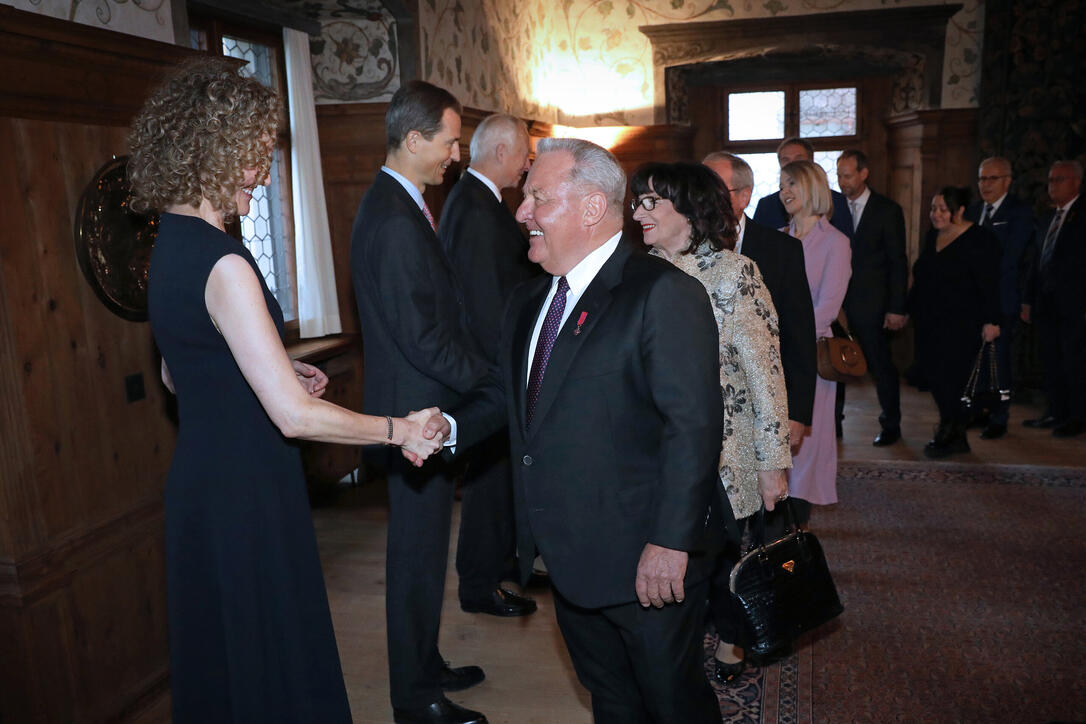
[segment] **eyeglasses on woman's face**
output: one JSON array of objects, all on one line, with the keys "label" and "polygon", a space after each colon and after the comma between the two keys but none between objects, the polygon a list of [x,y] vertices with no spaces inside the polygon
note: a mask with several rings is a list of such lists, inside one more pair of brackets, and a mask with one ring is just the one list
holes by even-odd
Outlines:
[{"label": "eyeglasses on woman's face", "polygon": [[657,203],[663,200],[661,197],[652,195],[645,195],[631,201],[630,205],[631,211],[636,212],[639,207],[647,211],[651,211],[655,209]]}]

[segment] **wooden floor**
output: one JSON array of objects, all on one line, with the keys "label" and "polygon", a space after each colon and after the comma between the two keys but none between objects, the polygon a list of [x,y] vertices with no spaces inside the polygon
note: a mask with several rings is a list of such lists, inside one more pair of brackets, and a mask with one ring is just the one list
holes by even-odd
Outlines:
[{"label": "wooden floor", "polygon": [[[588,724],[591,718],[587,696],[576,681],[555,622],[551,597],[546,591],[531,591],[539,604],[538,613],[518,620],[462,613],[457,602],[454,550],[450,552],[440,649],[452,665],[477,664],[485,669],[488,679],[478,687],[450,696],[454,701],[484,712],[493,723]],[[348,692],[356,723],[390,722],[384,618],[384,544],[386,517],[378,484],[351,489],[341,496],[335,507],[316,509],[315,518]],[[878,431],[878,407],[870,384],[849,388],[840,452],[841,460],[923,460],[922,449],[937,418],[931,396],[903,387],[903,441],[887,448],[874,448],[870,441]],[[1056,440],[1048,432],[1022,428],[1021,421],[1039,412],[1031,406],[1013,405],[1008,435],[1000,441],[983,441],[971,430],[972,454],[950,458],[959,462],[1044,465],[1086,465],[1086,436],[1068,440]]]},{"label": "wooden floor", "polygon": [[[458,605],[454,564],[455,534],[451,546],[440,645],[444,656],[454,665],[477,664],[486,669],[487,681],[472,689],[450,695],[452,700],[485,713],[492,723],[587,724],[591,721],[588,698],[576,680],[556,625],[550,595],[545,591],[530,591],[540,605],[537,614],[511,620],[461,612]],[[380,483],[344,489],[334,506],[315,509],[314,516],[346,684],[355,723],[390,722],[384,608],[384,555],[387,515]],[[904,418],[902,442],[886,448],[873,448],[871,440],[878,430],[878,407],[870,384],[850,387],[839,450],[840,460],[923,460],[922,449],[937,418],[931,397],[905,386],[902,401]],[[1086,436],[1068,440],[1054,439],[1048,432],[1022,428],[1021,421],[1038,413],[1032,406],[1013,405],[1008,436],[998,441],[982,441],[970,430],[971,454],[951,457],[955,462],[1069,466],[1086,466]],[[161,700],[154,716],[139,721],[162,721]],[[812,524],[817,526],[817,509]]]}]

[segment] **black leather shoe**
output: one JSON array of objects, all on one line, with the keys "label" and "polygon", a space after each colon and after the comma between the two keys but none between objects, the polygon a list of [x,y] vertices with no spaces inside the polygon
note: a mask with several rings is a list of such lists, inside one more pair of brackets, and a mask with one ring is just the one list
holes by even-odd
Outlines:
[{"label": "black leather shoe", "polygon": [[936,427],[933,438],[923,447],[923,454],[927,457],[933,459],[944,458],[956,453],[966,453],[971,451],[967,439],[964,425],[951,423],[940,422]]},{"label": "black leather shoe", "polygon": [[461,609],[466,612],[473,613],[484,613],[502,617],[513,617],[527,615],[537,611],[537,604],[533,599],[521,596],[499,586],[487,598],[479,600],[461,600]]},{"label": "black leather shoe", "polygon": [[1046,414],[1038,418],[1024,420],[1022,424],[1027,428],[1042,429],[1054,428],[1058,422],[1057,418],[1051,415]]},{"label": "black leather shoe", "polygon": [[726,686],[736,679],[745,670],[745,664],[743,660],[735,663],[725,663],[714,657],[713,662],[715,666],[710,678],[714,682]]},{"label": "black leather shoe", "polygon": [[487,724],[487,719],[482,713],[462,707],[443,697],[427,707],[393,708],[394,720],[395,724]]},{"label": "black leather shoe", "polygon": [[1007,427],[1005,424],[989,423],[980,434],[980,439],[998,439],[1003,437],[1007,431]]},{"label": "black leather shoe", "polygon": [[451,668],[445,663],[439,676],[440,687],[445,691],[458,691],[466,689],[481,683],[485,678],[485,672],[478,666],[468,666]]},{"label": "black leather shoe", "polygon": [[874,439],[872,444],[877,447],[888,446],[898,441],[902,435],[899,427],[896,428],[883,428],[880,432]]},{"label": "black leather shoe", "polygon": [[1052,433],[1054,437],[1063,438],[1073,437],[1082,433],[1086,428],[1080,420],[1070,420],[1054,427]]}]

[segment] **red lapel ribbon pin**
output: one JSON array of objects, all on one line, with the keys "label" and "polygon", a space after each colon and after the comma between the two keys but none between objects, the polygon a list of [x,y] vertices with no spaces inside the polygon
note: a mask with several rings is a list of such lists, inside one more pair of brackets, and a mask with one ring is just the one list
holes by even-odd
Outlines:
[{"label": "red lapel ribbon pin", "polygon": [[587,311],[582,311],[579,317],[577,322],[576,327],[573,333],[575,336],[580,334],[584,323],[587,317]]}]

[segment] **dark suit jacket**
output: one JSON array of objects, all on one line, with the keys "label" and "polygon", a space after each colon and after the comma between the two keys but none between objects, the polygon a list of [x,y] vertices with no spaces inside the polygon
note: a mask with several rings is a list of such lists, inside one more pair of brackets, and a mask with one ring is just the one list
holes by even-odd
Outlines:
[{"label": "dark suit jacket", "polygon": [[438,231],[439,239],[462,284],[470,329],[477,344],[490,361],[496,360],[502,313],[511,292],[519,283],[541,273],[540,268],[527,259],[528,245],[519,225],[504,203],[500,202],[486,185],[472,174],[465,172],[453,189],[444,205]]},{"label": "dark suit jacket", "polygon": [[[1034,237],[1034,219],[1031,207],[1009,193],[986,225],[1000,241],[1002,256],[1000,272],[1000,291],[1001,311],[1006,316],[1017,316],[1019,312],[1027,265],[1025,252]],[[979,224],[985,204],[982,200],[968,205],[964,219]]]},{"label": "dark suit jacket", "polygon": [[[779,193],[772,193],[759,200],[753,219],[757,223],[770,229],[779,230],[789,224],[789,218],[779,197]],[[852,219],[847,200],[841,193],[831,189],[834,210],[830,221],[832,225],[843,233],[851,240],[853,233]]]},{"label": "dark suit jacket", "polygon": [[1039,267],[1044,241],[1054,215],[1054,211],[1041,218],[1036,228],[1036,253],[1033,260],[1030,287],[1027,297],[1029,303],[1033,304],[1035,313],[1081,322],[1086,311],[1086,284],[1083,279],[1083,271],[1086,267],[1086,201],[1081,194],[1068,210],[1057,237],[1053,242],[1055,246],[1051,262],[1044,268]]},{"label": "dark suit jacket", "polygon": [[779,231],[761,226],[748,218],[745,227],[744,239],[740,251],[756,262],[778,314],[780,329],[780,348],[788,400],[789,419],[811,425],[817,370],[815,325],[812,298],[806,274],[802,242]]},{"label": "dark suit jacket", "polygon": [[[458,452],[508,423],[514,467],[514,489],[519,556],[525,578],[537,550],[543,555],[555,588],[576,605],[593,608],[632,602],[638,561],[647,542],[691,552],[687,582],[703,581],[711,573],[713,554],[726,525],[735,528],[730,508],[724,511],[716,494],[723,419],[715,320],[703,285],[670,264],[620,244],[571,311],[553,347],[530,430],[525,424],[527,353],[533,329],[553,278],[547,275],[517,287],[504,314],[499,361],[459,407],[450,412],[458,424]],[[587,314],[579,334],[575,322]]]},{"label": "dark suit jacket", "polygon": [[906,254],[904,217],[902,209],[896,202],[872,190],[851,241],[851,258],[852,274],[844,304],[847,316],[851,319],[860,317],[875,318],[880,326],[885,313],[905,314],[909,267]]},{"label": "dark suit jacket", "polygon": [[365,356],[364,409],[367,413],[399,415],[433,405],[445,407],[455,402],[484,374],[487,365],[468,332],[462,296],[452,268],[425,216],[405,189],[389,174],[380,172],[361,201],[352,232],[351,263],[353,284],[361,323]]}]

